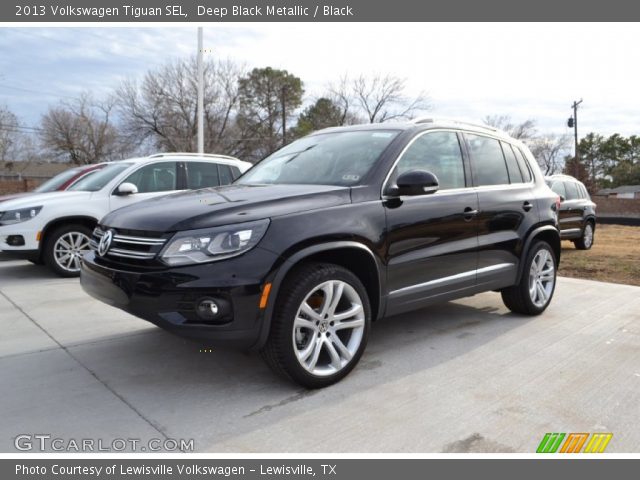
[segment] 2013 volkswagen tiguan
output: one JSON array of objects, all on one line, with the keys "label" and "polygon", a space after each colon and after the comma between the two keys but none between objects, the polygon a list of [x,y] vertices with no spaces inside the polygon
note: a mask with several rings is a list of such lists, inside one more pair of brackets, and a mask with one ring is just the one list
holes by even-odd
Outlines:
[{"label": "2013 volkswagen tiguan", "polygon": [[506,307],[519,314],[538,315],[547,308],[554,292],[560,247],[557,219],[557,196],[549,189],[529,150],[520,142],[496,130],[453,121],[421,120],[408,123],[329,128],[296,141],[261,161],[230,186],[191,191],[149,200],[108,214],[93,232],[93,249],[84,259],[80,278],[84,289],[96,298],[177,333],[244,348],[259,349],[273,370],[308,388],[324,387],[341,379],[353,369],[363,353],[371,326],[375,319],[490,290],[500,291]]}]

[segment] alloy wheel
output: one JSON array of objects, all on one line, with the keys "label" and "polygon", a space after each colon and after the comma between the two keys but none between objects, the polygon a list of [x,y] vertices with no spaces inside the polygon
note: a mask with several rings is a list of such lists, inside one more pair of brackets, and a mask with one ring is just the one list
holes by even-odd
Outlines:
[{"label": "alloy wheel", "polygon": [[57,239],[53,247],[54,257],[55,261],[59,267],[65,271],[72,273],[76,273],[80,271],[81,261],[83,255],[90,249],[89,242],[90,240],[88,236],[81,232],[76,232],[72,231],[64,234]]},{"label": "alloy wheel", "polygon": [[552,254],[547,249],[540,249],[535,255],[531,264],[529,275],[529,292],[531,300],[535,306],[540,308],[545,306],[549,301],[553,292],[555,281],[555,262]]},{"label": "alloy wheel", "polygon": [[346,282],[339,280],[329,280],[314,287],[306,296],[299,307],[293,325],[292,340],[296,357],[301,366],[311,374],[319,376],[333,375],[347,366],[356,354],[362,341],[365,325],[365,314],[362,300],[355,289]]},{"label": "alloy wheel", "polygon": [[583,238],[583,243],[584,245],[587,249],[591,247],[593,240],[593,228],[591,224],[589,223],[588,222],[584,229]]}]

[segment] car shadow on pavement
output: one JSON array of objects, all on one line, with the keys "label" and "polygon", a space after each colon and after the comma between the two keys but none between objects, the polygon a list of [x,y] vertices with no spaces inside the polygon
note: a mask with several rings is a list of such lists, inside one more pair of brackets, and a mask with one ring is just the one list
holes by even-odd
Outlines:
[{"label": "car shadow on pavement", "polygon": [[275,376],[265,365],[256,353],[232,351],[213,347],[207,343],[184,339],[159,329],[153,329],[128,336],[116,336],[93,342],[68,346],[69,352],[98,378],[148,417],[161,424],[170,435],[185,435],[200,428],[204,420],[212,434],[202,437],[209,444],[255,430],[310,409],[319,408],[325,402],[345,399],[364,391],[422,372],[427,373],[442,363],[455,360],[532,319],[511,314],[502,307],[498,308],[489,294],[483,294],[484,298],[474,306],[451,302],[403,315],[382,320],[374,324],[367,349],[358,367],[340,383],[322,390],[308,391]]},{"label": "car shadow on pavement", "polygon": [[44,265],[37,265],[27,261],[5,260],[0,260],[0,266],[2,266],[0,278],[0,288],[7,282],[50,279],[62,279]]}]

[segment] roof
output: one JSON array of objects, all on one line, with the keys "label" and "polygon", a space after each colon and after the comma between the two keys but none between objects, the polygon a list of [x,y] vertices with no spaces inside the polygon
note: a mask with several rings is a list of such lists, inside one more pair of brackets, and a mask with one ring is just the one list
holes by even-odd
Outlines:
[{"label": "roof", "polygon": [[623,186],[621,186],[614,188],[600,190],[603,192],[606,190],[605,194],[606,193],[614,193],[618,194],[623,193],[621,194],[628,193],[640,193],[640,185],[627,185]]},{"label": "roof", "polygon": [[423,117],[409,121],[351,125],[338,127],[332,127],[320,130],[313,133],[327,133],[345,131],[386,130],[403,130],[420,129],[453,128],[478,133],[489,134],[502,139],[512,142],[521,143],[520,141],[512,137],[507,133],[503,131],[487,125],[483,125],[467,122],[462,120],[441,118],[421,118]]},{"label": "roof", "polygon": [[553,175],[547,176],[546,175],[545,180],[559,180],[572,181],[581,183],[580,180],[579,180],[572,176],[564,174],[555,174]]}]

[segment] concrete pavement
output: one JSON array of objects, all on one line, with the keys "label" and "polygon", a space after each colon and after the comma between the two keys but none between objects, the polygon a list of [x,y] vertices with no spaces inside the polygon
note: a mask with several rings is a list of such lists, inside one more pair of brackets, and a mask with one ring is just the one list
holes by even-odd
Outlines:
[{"label": "concrete pavement", "polygon": [[488,293],[375,323],[367,350],[359,366],[343,382],[322,391],[305,391],[272,375],[256,354],[219,350],[203,353],[207,345],[182,339],[86,296],[75,279],[57,279],[44,268],[24,262],[1,262],[0,271],[0,452],[15,452],[14,439],[19,434],[46,434],[66,440],[101,439],[107,446],[115,438],[152,439],[193,439],[196,452],[533,452],[546,432],[613,432],[607,452],[636,452],[640,451],[640,287],[561,278],[552,304],[544,315],[533,319],[509,314],[496,293]]}]

